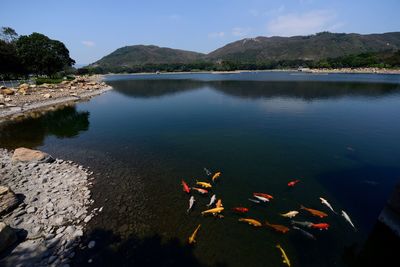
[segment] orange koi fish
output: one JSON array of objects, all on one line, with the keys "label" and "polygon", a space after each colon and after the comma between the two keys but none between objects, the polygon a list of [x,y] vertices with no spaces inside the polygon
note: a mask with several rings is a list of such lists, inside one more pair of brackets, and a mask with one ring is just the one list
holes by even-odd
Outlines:
[{"label": "orange koi fish", "polygon": [[288,232],[289,230],[289,228],[283,225],[276,224],[272,224],[267,221],[265,221],[265,225],[275,230],[276,231],[284,234]]},{"label": "orange koi fish", "polygon": [[327,214],[321,211],[309,208],[307,208],[302,205],[301,204],[300,208],[305,210],[312,214],[312,215],[322,218],[329,216]]},{"label": "orange koi fish", "polygon": [[213,183],[221,174],[221,172],[217,172],[213,175],[212,179]]},{"label": "orange koi fish", "polygon": [[198,231],[201,226],[201,224],[199,224],[195,230],[189,238],[188,241],[189,244],[193,244],[197,241],[195,239]]},{"label": "orange koi fish", "polygon": [[254,219],[248,218],[241,218],[237,221],[243,222],[247,222],[250,225],[252,225],[256,227],[260,227],[262,226],[261,222],[258,221]]}]

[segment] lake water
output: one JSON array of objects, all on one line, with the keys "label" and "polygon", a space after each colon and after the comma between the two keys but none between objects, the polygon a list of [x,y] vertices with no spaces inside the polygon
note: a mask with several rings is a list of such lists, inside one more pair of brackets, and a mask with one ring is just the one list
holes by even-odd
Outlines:
[{"label": "lake water", "polygon": [[[107,82],[115,89],[86,102],[52,112],[42,117],[2,126],[0,134],[0,147],[13,148],[23,146],[38,148],[61,158],[70,159],[89,167],[96,173],[93,188],[94,207],[104,206],[103,212],[90,222],[85,241],[96,240],[95,249],[78,251],[74,265],[108,266],[283,266],[280,252],[275,246],[281,244],[294,266],[348,266],[356,260],[376,222],[378,216],[394,186],[400,179],[400,75],[340,74],[320,75],[284,72],[224,74],[126,75],[107,76]],[[261,221],[290,226],[290,220],[278,214],[292,210],[299,210],[300,204],[329,213],[327,218],[319,219],[303,211],[296,217],[296,221],[328,222],[331,226],[328,231],[305,229],[316,236],[316,241],[309,240],[294,229],[283,235],[265,227],[257,228],[237,221],[241,217],[231,211],[231,207],[242,206],[250,208],[247,216]],[[194,186],[196,180],[207,181],[204,166],[213,172],[221,170],[222,174],[212,190],[224,204],[224,218],[204,217],[199,213],[206,209],[211,195],[202,196],[194,192],[196,200],[193,211],[187,214],[189,196],[182,191],[181,179]],[[357,227],[357,232],[341,217],[332,213],[320,203],[319,197],[325,197],[338,212],[345,209]],[[256,204],[248,201],[253,192],[264,192],[275,196],[269,204]],[[194,247],[186,246],[187,240],[198,224],[202,225]],[[302,180],[293,188],[288,188],[287,183],[295,179]]]}]

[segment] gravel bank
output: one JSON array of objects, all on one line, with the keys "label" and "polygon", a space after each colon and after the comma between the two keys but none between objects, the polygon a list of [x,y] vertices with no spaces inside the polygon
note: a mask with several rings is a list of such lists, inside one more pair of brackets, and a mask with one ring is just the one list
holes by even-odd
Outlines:
[{"label": "gravel bank", "polygon": [[0,123],[12,119],[27,116],[32,112],[43,111],[48,109],[52,109],[58,105],[69,104],[80,101],[89,99],[113,88],[102,82],[102,76],[95,75],[97,76],[79,77],[72,81],[65,81],[59,84],[53,85],[54,84],[33,85],[23,84],[16,88],[0,88]]},{"label": "gravel bank", "polygon": [[[0,261],[0,266],[68,266],[75,253],[74,249],[78,246],[84,246],[80,241],[85,226],[102,208],[90,210],[92,203],[90,190],[91,184],[90,179],[91,172],[84,168],[70,161],[64,161],[56,158],[52,163],[42,162],[25,162],[12,160],[13,153],[4,149],[0,149],[0,185],[8,187],[22,200],[18,207],[6,214],[1,216],[0,220],[14,229],[17,233],[19,242],[9,249]],[[92,247],[96,244],[92,242],[88,247]]]}]

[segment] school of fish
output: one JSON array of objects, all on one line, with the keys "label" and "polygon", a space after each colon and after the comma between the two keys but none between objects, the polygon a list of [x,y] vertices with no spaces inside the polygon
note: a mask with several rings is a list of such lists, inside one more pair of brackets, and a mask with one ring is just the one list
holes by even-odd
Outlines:
[{"label": "school of fish", "polygon": [[[264,225],[259,219],[248,217],[241,217],[237,220],[258,228],[263,226],[281,234],[287,234],[291,229],[299,233],[304,237],[310,240],[317,240],[317,237],[312,233],[304,229],[329,230],[330,224],[326,222],[296,221],[294,220],[287,221],[291,227],[281,224],[277,224],[264,220]],[[188,194],[195,191],[202,195],[207,195],[216,185],[222,174],[219,170],[213,174],[206,168],[204,168],[206,175],[211,181],[213,185],[207,181],[201,181],[195,180],[195,185],[202,187],[190,187],[182,178],[181,182],[183,191]],[[281,217],[292,219],[302,213],[303,216],[312,216],[325,220],[328,216],[328,214],[320,210],[304,206],[300,204],[299,209],[280,213]],[[218,218],[222,218],[225,216],[222,213],[225,209],[222,204],[222,198],[217,199],[217,195],[213,194],[208,203],[204,206],[209,208],[201,211],[201,215],[211,215]],[[264,206],[274,199],[272,195],[266,193],[254,192],[248,200],[252,202],[254,206]],[[285,251],[280,244],[275,245],[279,250],[281,254],[283,264],[291,267],[291,263],[289,258]],[[240,205],[230,208],[232,214],[247,214],[251,209]],[[192,245],[196,242],[197,235],[202,224],[198,224],[194,231],[188,238],[188,243]],[[324,197],[319,197],[320,203],[329,209],[333,214],[338,215],[331,205]],[[341,215],[348,224],[356,231],[356,227],[348,214],[342,210]],[[189,199],[189,206],[186,213],[188,213],[194,209],[195,198],[192,194]],[[298,179],[287,182],[287,186],[292,189],[301,181]]]}]

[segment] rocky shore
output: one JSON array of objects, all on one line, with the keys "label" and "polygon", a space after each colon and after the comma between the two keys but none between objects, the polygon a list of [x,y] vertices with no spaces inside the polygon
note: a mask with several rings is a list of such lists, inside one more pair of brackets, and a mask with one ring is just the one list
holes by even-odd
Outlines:
[{"label": "rocky shore", "polygon": [[372,74],[400,74],[400,69],[396,69],[376,68],[332,68],[328,69],[309,69],[309,72],[316,73],[353,73]]},{"label": "rocky shore", "polygon": [[40,151],[23,148],[19,148],[12,152],[0,148],[0,266],[68,266],[75,253],[74,249],[78,246],[89,249],[95,247],[95,242],[91,241],[87,244],[81,244],[80,239],[83,234],[84,227],[97,213],[102,211],[102,207],[90,210],[93,203],[90,190],[91,184],[90,171],[70,161],[65,161],[61,159],[54,159],[49,155]]},{"label": "rocky shore", "polygon": [[16,88],[7,88],[3,86],[0,87],[0,122],[19,117],[29,115],[29,113],[53,108],[55,106],[85,100],[111,89],[107,84],[101,81],[102,76],[95,75],[93,76],[77,76],[74,80],[70,81],[65,80],[59,84],[48,84],[36,85],[23,83]]}]

